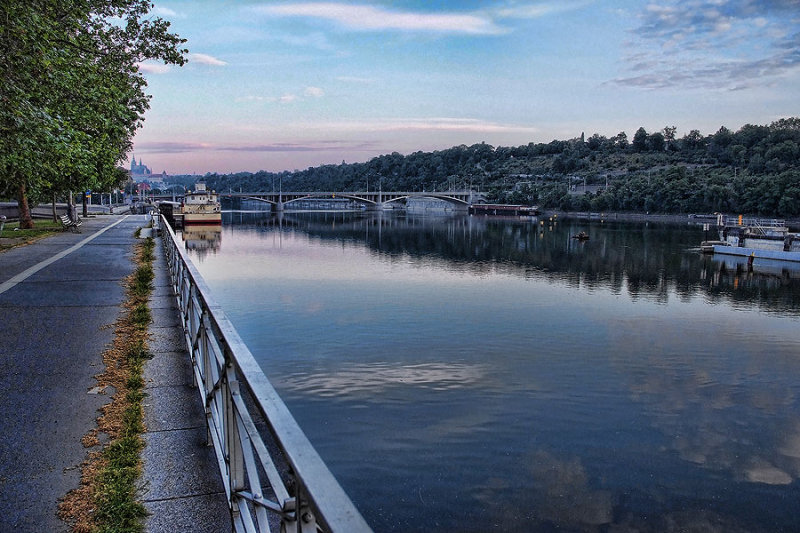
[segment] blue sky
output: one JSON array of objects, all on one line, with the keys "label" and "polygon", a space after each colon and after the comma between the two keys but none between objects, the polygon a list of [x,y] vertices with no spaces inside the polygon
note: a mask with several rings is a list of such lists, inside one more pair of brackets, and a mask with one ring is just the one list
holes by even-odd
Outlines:
[{"label": "blue sky", "polygon": [[642,125],[650,132],[676,125],[679,137],[693,128],[711,134],[723,125],[736,130],[745,123],[766,124],[783,117],[800,115],[800,0],[663,0],[659,2],[611,0],[508,1],[425,1],[301,2],[192,0],[156,2],[153,14],[171,21],[173,30],[188,40],[189,63],[182,68],[147,62],[141,65],[153,97],[144,125],[134,140],[134,153],[156,172],[191,173],[302,169],[320,164],[365,161],[380,154],[435,150],[482,142],[506,147],[600,133],[609,137],[625,130],[629,137]]}]

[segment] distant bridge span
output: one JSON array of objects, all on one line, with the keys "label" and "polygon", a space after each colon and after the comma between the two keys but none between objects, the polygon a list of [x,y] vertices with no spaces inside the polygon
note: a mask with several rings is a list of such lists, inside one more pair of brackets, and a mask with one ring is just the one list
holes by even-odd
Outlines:
[{"label": "distant bridge span", "polygon": [[260,201],[271,204],[278,211],[284,209],[287,204],[304,200],[315,199],[346,199],[355,201],[366,205],[368,209],[381,210],[386,204],[416,198],[433,198],[451,203],[459,210],[467,210],[473,203],[485,201],[486,193],[467,190],[460,191],[445,191],[437,192],[433,191],[411,192],[384,191],[362,192],[324,192],[320,191],[310,192],[255,192],[251,193],[243,192],[218,193],[220,197],[249,199]]}]

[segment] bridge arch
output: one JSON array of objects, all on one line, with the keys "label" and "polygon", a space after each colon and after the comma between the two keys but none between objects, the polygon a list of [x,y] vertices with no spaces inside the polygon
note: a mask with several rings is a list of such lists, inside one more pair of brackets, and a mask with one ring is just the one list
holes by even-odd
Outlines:
[{"label": "bridge arch", "polygon": [[467,191],[421,191],[403,192],[393,191],[353,192],[349,191],[339,192],[281,192],[259,193],[222,193],[220,196],[258,201],[269,204],[280,210],[289,204],[305,200],[317,199],[321,200],[330,199],[345,199],[357,202],[370,208],[380,208],[386,204],[398,203],[411,199],[429,198],[444,201],[451,204],[457,209],[462,210],[479,201],[485,201],[485,193],[467,190]]}]

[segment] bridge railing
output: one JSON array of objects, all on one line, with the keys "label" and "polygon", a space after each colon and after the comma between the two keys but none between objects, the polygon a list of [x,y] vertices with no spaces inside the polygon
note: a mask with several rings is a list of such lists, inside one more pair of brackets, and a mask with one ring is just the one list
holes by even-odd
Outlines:
[{"label": "bridge railing", "polygon": [[267,532],[271,531],[312,533],[317,531],[342,532],[367,532],[371,530],[311,444],[220,307],[215,303],[205,282],[189,259],[178,238],[162,216],[159,221],[173,286],[181,313],[186,342],[191,356],[195,383],[205,407],[209,440],[213,445],[229,503],[234,529],[238,532]]}]

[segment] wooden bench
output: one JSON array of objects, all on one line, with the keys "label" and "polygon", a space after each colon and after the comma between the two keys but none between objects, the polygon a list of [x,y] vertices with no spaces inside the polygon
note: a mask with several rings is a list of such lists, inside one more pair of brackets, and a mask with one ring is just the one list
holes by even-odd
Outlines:
[{"label": "wooden bench", "polygon": [[65,231],[68,229],[73,232],[80,233],[80,229],[78,228],[82,225],[82,221],[79,217],[76,221],[72,221],[67,214],[63,214],[65,215],[58,216]]}]

